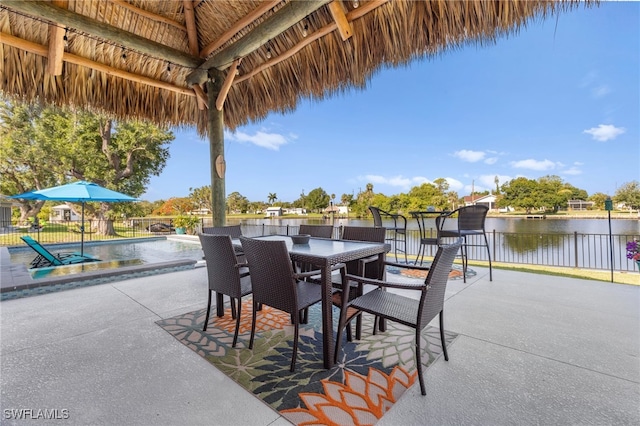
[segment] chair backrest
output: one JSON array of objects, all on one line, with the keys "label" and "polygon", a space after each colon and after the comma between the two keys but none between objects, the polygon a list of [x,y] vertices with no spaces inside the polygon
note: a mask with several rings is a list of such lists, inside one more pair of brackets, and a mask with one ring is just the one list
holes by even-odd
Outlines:
[{"label": "chair backrest", "polygon": [[[385,243],[386,228],[376,227],[368,227],[346,226],[343,228],[342,239],[344,240],[363,241],[370,242]],[[365,271],[364,276],[370,278],[381,278],[379,273],[383,265],[379,262],[367,264]],[[358,269],[359,261],[346,262],[347,272],[351,274],[359,275]]]},{"label": "chair backrest", "polygon": [[57,266],[63,265],[63,263],[50,252],[40,244],[40,243],[29,236],[22,236],[21,239],[30,247],[40,255],[52,264],[52,265]]},{"label": "chair backrest", "polygon": [[370,206],[368,207],[371,212],[373,216],[374,224],[375,227],[381,227],[383,226],[382,221],[382,216],[381,211],[378,207]]},{"label": "chair backrest", "polygon": [[232,237],[230,238],[239,238],[242,234],[241,225],[229,225],[231,226],[211,227],[203,227],[203,233],[213,235],[227,235]]},{"label": "chair backrest", "polygon": [[230,235],[212,235],[200,233],[199,237],[206,261],[209,289],[236,298],[242,298],[240,275],[241,270],[236,266],[237,260]]},{"label": "chair backrest", "polygon": [[294,313],[298,311],[297,304],[297,288],[292,263],[284,241],[271,241],[240,237],[242,245],[249,267],[252,279],[252,289],[254,302],[262,303],[289,313]]},{"label": "chair backrest", "polygon": [[442,311],[444,304],[445,291],[452,265],[457,253],[461,246],[463,239],[459,237],[453,244],[439,246],[438,250],[424,282],[428,289],[421,296],[418,322],[418,327],[421,329],[428,325],[431,320]]},{"label": "chair backrest", "polygon": [[299,228],[299,234],[307,234],[312,237],[323,238],[332,238],[334,229],[333,225],[317,225],[301,224]]},{"label": "chair backrest", "polygon": [[360,241],[374,242],[385,243],[385,235],[386,233],[384,228],[369,227],[351,226],[344,226],[341,239],[347,240]]},{"label": "chair backrest", "polygon": [[485,220],[489,210],[488,206],[482,205],[470,205],[457,209],[458,215],[458,230],[484,230],[485,226]]}]

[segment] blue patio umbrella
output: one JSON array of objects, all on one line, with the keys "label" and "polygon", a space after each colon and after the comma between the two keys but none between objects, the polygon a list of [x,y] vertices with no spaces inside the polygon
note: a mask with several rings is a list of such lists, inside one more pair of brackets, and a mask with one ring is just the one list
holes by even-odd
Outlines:
[{"label": "blue patio umbrella", "polygon": [[43,200],[78,202],[82,204],[81,233],[81,254],[83,254],[84,238],[84,202],[117,202],[138,201],[138,199],[122,193],[108,189],[94,183],[83,181],[78,181],[72,183],[44,189],[24,193],[8,197],[16,199]]}]

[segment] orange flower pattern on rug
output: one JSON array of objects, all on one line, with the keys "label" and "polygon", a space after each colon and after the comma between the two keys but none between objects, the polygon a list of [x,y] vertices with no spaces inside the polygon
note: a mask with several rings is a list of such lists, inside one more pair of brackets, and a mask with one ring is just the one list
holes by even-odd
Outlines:
[{"label": "orange flower pattern on rug", "polygon": [[[258,315],[256,338],[252,350],[248,349],[251,322],[252,302],[250,296],[243,300],[240,331],[236,348],[231,347],[235,325],[227,306],[224,317],[211,316],[207,331],[203,331],[206,308],[157,321],[157,324],[241,386],[295,424],[303,425],[320,424],[350,425],[375,424],[417,380],[413,342],[415,334],[413,330],[393,322],[387,323],[387,331],[373,335],[373,316],[363,316],[363,338],[358,341],[343,343],[337,364],[331,369],[323,368],[322,332],[320,303],[309,308],[309,324],[301,324],[295,372],[289,372],[293,342],[293,328],[290,315],[265,305]],[[438,328],[428,327],[421,334],[422,357],[421,361],[426,368],[442,354]],[[445,338],[449,345],[457,335],[445,331]],[[338,311],[335,307],[332,318],[337,321]]]},{"label": "orange flower pattern on rug", "polygon": [[322,380],[324,393],[301,393],[300,397],[308,408],[300,408],[280,411],[284,416],[295,424],[302,425],[320,424],[325,425],[343,425],[347,424],[362,425],[372,425],[383,416],[406,390],[413,385],[417,377],[416,371],[410,374],[403,369],[396,366],[389,375],[371,367],[366,377],[357,373],[345,371],[345,384],[328,380]]}]

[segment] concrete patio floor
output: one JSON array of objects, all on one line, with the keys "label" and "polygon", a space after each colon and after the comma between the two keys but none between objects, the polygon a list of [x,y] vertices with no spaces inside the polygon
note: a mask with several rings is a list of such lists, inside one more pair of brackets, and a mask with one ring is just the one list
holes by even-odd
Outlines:
[{"label": "concrete patio floor", "polygon": [[[640,287],[500,270],[494,272],[494,282],[488,282],[488,270],[478,269],[478,274],[467,282],[450,280],[445,308],[445,328],[460,335],[449,347],[450,362],[438,358],[425,372],[427,396],[421,396],[418,385],[413,386],[377,425],[451,424],[500,425],[639,425],[640,417]],[[67,420],[56,420],[55,424],[160,425],[287,425],[282,417],[156,325],[154,321],[206,307],[207,284],[205,267],[188,270],[0,302],[0,375],[2,424],[48,424],[42,420],[13,420],[11,409],[55,410]]]}]

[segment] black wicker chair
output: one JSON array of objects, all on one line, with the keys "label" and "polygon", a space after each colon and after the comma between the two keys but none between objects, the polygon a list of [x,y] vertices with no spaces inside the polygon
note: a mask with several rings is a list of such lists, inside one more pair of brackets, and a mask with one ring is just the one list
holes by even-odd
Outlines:
[{"label": "black wicker chair", "polygon": [[[433,262],[429,268],[397,263],[384,263],[401,268],[423,269],[429,271],[424,283],[416,284],[386,282],[348,274],[344,276],[344,286],[356,281],[359,285],[369,284],[379,286],[374,290],[363,294],[352,300],[348,300],[345,292],[342,297],[342,306],[340,314],[335,351],[335,359],[337,363],[342,337],[342,331],[355,316],[359,317],[363,311],[375,315],[374,332],[375,335],[378,320],[390,320],[415,329],[416,364],[422,395],[426,395],[422,369],[420,339],[421,332],[431,321],[435,316],[439,315],[440,334],[444,357],[448,361],[443,324],[443,309],[446,286],[453,261],[462,243],[461,237],[455,243],[439,247]],[[418,300],[397,294],[390,291],[384,291],[388,288],[419,291],[421,294]]]},{"label": "black wicker chair", "polygon": [[333,225],[317,225],[301,224],[299,228],[299,234],[306,234],[312,237],[321,238],[332,238],[334,229]]},{"label": "black wicker chair", "polygon": [[[489,210],[488,206],[482,205],[470,205],[455,210],[444,216],[441,224],[441,228],[445,227],[447,218],[457,215],[457,229],[440,229],[438,235],[439,239],[446,238],[454,238],[463,237],[463,243],[461,251],[463,267],[463,279],[466,283],[466,274],[468,262],[468,247],[486,246],[489,264],[490,280],[492,282],[492,266],[490,249],[485,230],[485,220]],[[481,234],[484,239],[484,244],[479,244],[469,241],[467,237],[479,237]]]},{"label": "black wicker chair", "polygon": [[[398,251],[404,253],[405,263],[407,263],[407,255],[406,251],[407,247],[406,237],[407,229],[407,220],[405,216],[388,212],[373,206],[368,206],[369,209],[373,215],[374,227],[384,227],[387,231],[386,241],[392,243],[396,262],[398,261]],[[391,220],[393,224],[392,226],[385,226],[385,220],[389,221],[388,225],[391,225]],[[401,244],[401,249],[397,246]]]},{"label": "black wicker chair", "polygon": [[254,340],[258,306],[264,304],[283,311],[289,313],[295,330],[294,337],[292,359],[290,371],[294,372],[298,345],[299,328],[301,313],[310,306],[322,300],[321,287],[316,284],[301,280],[304,274],[298,274],[294,272],[290,257],[284,241],[271,241],[239,237],[247,259],[251,273],[253,289],[253,311],[251,336],[249,348],[252,349]]},{"label": "black wicker chair", "polygon": [[[203,227],[203,233],[211,235],[227,235],[234,239],[239,238],[242,234],[241,225],[229,225],[231,226],[208,227]],[[236,245],[234,249],[241,262],[246,262],[244,261],[242,248]]]},{"label": "black wicker chair", "polygon": [[[343,278],[345,274],[356,275],[369,278],[378,279],[382,279],[384,275],[384,265],[379,256],[373,256],[368,258],[347,262],[340,270],[340,275],[333,278],[333,286],[341,291],[333,294],[333,304],[340,307],[342,302],[341,293],[343,286]],[[343,227],[342,240],[361,241],[383,243],[385,242],[386,229],[383,228],[350,226]],[[357,285],[349,287],[350,298],[354,298],[362,294],[364,290],[363,285]],[[361,335],[361,321],[358,317],[356,324],[356,339],[360,339]],[[348,337],[351,341],[351,331],[348,327]]]},{"label": "black wicker chair", "polygon": [[209,227],[203,227],[203,233],[213,235],[227,235],[234,239],[239,238],[242,234],[241,225],[229,225],[231,226]]},{"label": "black wicker chair", "polygon": [[203,331],[206,331],[209,319],[213,292],[230,296],[231,302],[232,317],[236,319],[236,327],[232,347],[236,345],[241,315],[241,298],[252,293],[252,286],[247,265],[239,262],[229,235],[210,235],[200,233],[199,237],[206,261],[209,289],[207,311]]}]

